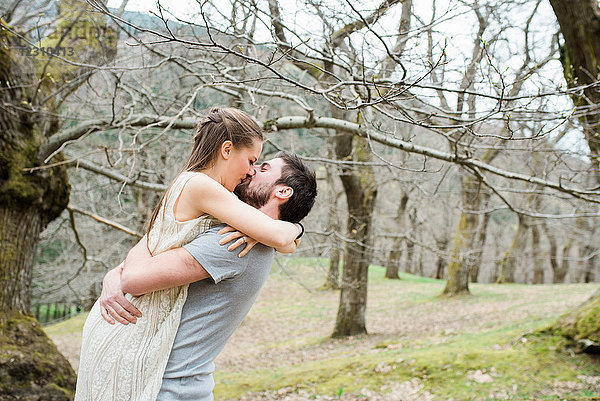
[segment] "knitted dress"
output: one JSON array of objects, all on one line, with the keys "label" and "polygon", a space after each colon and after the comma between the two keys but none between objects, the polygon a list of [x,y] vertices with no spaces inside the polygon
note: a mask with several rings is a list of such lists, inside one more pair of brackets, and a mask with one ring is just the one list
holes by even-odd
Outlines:
[{"label": "knitted dress", "polygon": [[[136,297],[126,296],[142,313],[136,324],[125,325],[118,323],[111,325],[102,318],[98,301],[94,304],[84,326],[75,401],[154,401],[161,387],[163,375],[180,321],[181,312],[187,297],[188,284],[178,287],[158,291]],[[207,214],[194,219],[182,222],[176,220],[174,214],[174,206],[186,183],[198,172],[183,172],[175,180],[161,207],[160,212],[148,236],[149,249],[155,255],[170,249],[184,245],[219,222]]]}]

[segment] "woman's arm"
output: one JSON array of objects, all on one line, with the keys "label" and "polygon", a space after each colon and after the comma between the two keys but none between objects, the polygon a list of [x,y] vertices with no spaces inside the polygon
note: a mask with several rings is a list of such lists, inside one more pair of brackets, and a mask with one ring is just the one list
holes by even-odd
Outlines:
[{"label": "woman's arm", "polygon": [[135,324],[138,318],[142,316],[141,312],[126,298],[121,286],[121,274],[123,270],[123,262],[121,264],[107,273],[103,280],[102,292],[99,301],[101,314],[106,321],[111,324],[115,324],[115,320],[125,325],[130,323]]},{"label": "woman's arm", "polygon": [[221,185],[209,177],[200,174],[189,180],[182,193],[177,206],[190,208],[194,210],[193,214],[198,216],[207,213],[264,244],[275,248],[286,249],[290,247],[301,231],[300,227],[296,224],[274,219],[253,207],[241,201]]},{"label": "woman's arm", "polygon": [[[221,238],[219,244],[223,245],[234,240],[237,240],[228,246],[228,251],[232,251],[245,243],[245,247],[237,256],[242,257],[248,253],[258,241],[244,233],[238,231],[234,228],[230,226],[226,226],[217,233],[221,235],[229,232],[229,234]],[[298,238],[291,243],[279,248],[275,248],[276,251],[282,253],[294,253],[301,240]]]}]

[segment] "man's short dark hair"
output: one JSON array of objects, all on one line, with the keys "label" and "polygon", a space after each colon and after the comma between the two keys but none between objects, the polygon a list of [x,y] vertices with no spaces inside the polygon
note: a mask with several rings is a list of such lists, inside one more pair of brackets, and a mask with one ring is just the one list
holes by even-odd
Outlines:
[{"label": "man's short dark hair", "polygon": [[317,193],[317,185],[315,172],[305,165],[298,156],[284,151],[276,153],[275,157],[283,160],[283,164],[281,176],[274,185],[280,184],[288,186],[293,189],[293,195],[284,203],[280,205],[279,214],[279,219],[291,222],[298,222],[308,214],[314,204]]}]

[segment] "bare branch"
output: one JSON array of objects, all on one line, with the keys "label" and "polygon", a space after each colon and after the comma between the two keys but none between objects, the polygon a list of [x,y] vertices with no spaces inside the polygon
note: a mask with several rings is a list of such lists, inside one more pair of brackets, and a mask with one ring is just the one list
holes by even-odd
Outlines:
[{"label": "bare branch", "polygon": [[110,220],[90,212],[84,210],[70,204],[67,207],[68,210],[74,212],[87,216],[99,222],[108,226],[124,232],[129,235],[134,236],[138,238],[142,238],[144,234],[137,232],[134,230],[122,225],[119,223]]},{"label": "bare branch", "polygon": [[71,162],[71,167],[80,167],[87,170],[104,176],[111,179],[125,184],[157,192],[163,192],[167,189],[166,185],[141,181],[135,178],[129,177],[115,171],[110,170],[91,162],[83,160],[78,160]]}]

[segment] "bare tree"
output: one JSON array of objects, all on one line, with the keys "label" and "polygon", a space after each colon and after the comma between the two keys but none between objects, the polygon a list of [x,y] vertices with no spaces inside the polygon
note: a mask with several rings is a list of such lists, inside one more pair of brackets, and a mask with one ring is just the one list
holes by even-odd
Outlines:
[{"label": "bare tree", "polygon": [[[560,31],[564,39],[561,56],[565,78],[569,86],[581,88],[572,95],[573,103],[583,111],[578,116],[588,145],[591,153],[591,161],[597,185],[600,185],[600,114],[597,109],[600,102],[600,93],[598,89],[600,69],[600,65],[596,56],[600,50],[600,43],[596,40],[589,39],[600,37],[600,7],[597,1],[587,0],[566,1],[562,0],[549,0],[560,26]],[[571,339],[582,342],[585,348],[591,344],[600,345],[600,334],[597,329],[598,325],[598,310],[600,306],[600,293],[595,296],[561,320],[557,325],[561,333]],[[562,258],[570,246],[565,245]],[[564,267],[558,271],[562,273]]]},{"label": "bare tree", "polygon": [[[51,35],[40,41],[16,26],[24,27],[28,17],[38,12],[19,8],[19,2],[14,2],[11,7],[4,9],[0,29],[0,93],[2,108],[0,115],[0,238],[0,269],[2,276],[0,283],[0,326],[3,334],[2,359],[10,362],[3,365],[5,381],[0,392],[11,396],[13,391],[22,391],[32,396],[54,399],[68,399],[69,392],[74,390],[75,378],[73,370],[48,339],[35,321],[26,315],[30,310],[33,260],[41,231],[67,207],[69,196],[69,184],[63,156],[58,148],[49,153],[43,152],[44,146],[61,135],[58,112],[65,99],[87,80],[94,71],[93,62],[106,63],[115,57],[117,35],[104,16],[93,13],[79,1],[63,1],[58,4],[60,14],[56,20],[49,22]],[[24,343],[30,344],[27,352],[10,346]],[[18,372],[36,366],[36,373],[24,375]],[[47,163],[53,164],[55,168],[37,168]]]}]

